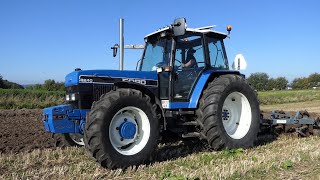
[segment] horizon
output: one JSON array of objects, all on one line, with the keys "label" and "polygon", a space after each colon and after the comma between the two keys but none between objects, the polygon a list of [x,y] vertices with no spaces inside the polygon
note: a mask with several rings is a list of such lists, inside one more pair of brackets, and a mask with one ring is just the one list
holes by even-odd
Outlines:
[{"label": "horizon", "polygon": [[[30,83],[26,84],[17,82],[11,81],[5,78],[2,79],[5,80],[6,80],[10,82],[16,83],[24,87],[25,88],[29,86],[33,86],[38,84],[43,85],[45,82],[45,80],[42,82]],[[288,82],[288,87],[290,87],[292,82],[293,82],[294,79],[299,78],[308,78],[309,74],[308,76],[298,77],[294,78],[291,80],[288,79],[290,78],[284,77],[289,81]],[[58,81],[54,79],[51,80],[54,80],[56,83],[65,82],[64,80],[62,81]],[[285,76],[283,76],[273,77],[269,76],[269,80],[271,78],[276,78],[283,77]],[[264,72],[253,72],[252,74],[255,73],[266,73]],[[250,75],[246,76],[247,79],[251,74]],[[313,74],[315,73],[311,73],[310,75]],[[45,79],[47,80],[48,80],[50,79]],[[314,72],[316,73],[318,72]]]},{"label": "horizon", "polygon": [[[235,55],[239,53],[243,54],[248,64],[247,70],[241,72],[248,76],[253,73],[260,72],[265,72],[272,78],[284,76],[291,82],[294,78],[307,77],[313,73],[319,73],[320,58],[319,44],[320,36],[312,32],[320,28],[320,22],[315,19],[320,16],[318,9],[320,2],[313,0],[305,2],[294,0],[260,2],[249,0],[239,1],[217,2],[207,1],[205,6],[201,3],[193,4],[182,1],[162,1],[162,4],[169,4],[174,7],[180,7],[172,10],[164,9],[166,6],[155,6],[148,1],[131,2],[123,1],[108,2],[104,1],[95,1],[95,3],[74,0],[66,2],[61,0],[48,2],[37,0],[30,2],[14,0],[12,1],[0,1],[0,22],[2,26],[0,30],[0,73],[6,80],[25,85],[42,83],[49,78],[59,82],[64,81],[64,77],[78,67],[84,70],[95,69],[119,69],[118,56],[113,59],[111,47],[119,41],[119,18],[124,17],[124,26],[125,44],[143,44],[144,36],[171,23],[178,17],[186,17],[188,26],[194,28],[212,25],[218,25],[213,29],[226,33],[226,27],[230,24],[233,28],[230,39],[225,39],[225,43],[229,64],[232,64]],[[142,50],[125,50],[124,70],[134,70],[137,60],[141,58]],[[165,11],[165,16],[160,15]]]}]

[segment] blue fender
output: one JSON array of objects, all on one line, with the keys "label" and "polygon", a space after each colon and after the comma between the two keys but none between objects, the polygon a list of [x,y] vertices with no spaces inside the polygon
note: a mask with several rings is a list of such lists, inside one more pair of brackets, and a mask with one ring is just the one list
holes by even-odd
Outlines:
[{"label": "blue fender", "polygon": [[190,97],[190,98],[189,102],[170,102],[167,108],[164,109],[179,109],[183,108],[184,109],[189,109],[187,108],[193,109],[197,108],[199,99],[200,99],[202,93],[207,82],[211,75],[218,76],[225,74],[236,74],[240,75],[240,72],[238,71],[224,70],[207,70],[202,73],[197,82]]}]

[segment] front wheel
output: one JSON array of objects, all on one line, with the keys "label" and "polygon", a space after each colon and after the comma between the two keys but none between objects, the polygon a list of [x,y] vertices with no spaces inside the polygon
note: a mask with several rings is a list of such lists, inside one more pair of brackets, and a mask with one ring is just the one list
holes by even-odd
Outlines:
[{"label": "front wheel", "polygon": [[88,120],[85,126],[85,145],[91,154],[103,167],[112,168],[122,168],[143,163],[145,163],[150,160],[156,147],[159,137],[159,121],[156,115],[156,105],[150,102],[151,101],[150,97],[137,90],[131,89],[117,89],[116,91],[112,91],[101,97],[101,99],[93,104]]},{"label": "front wheel", "polygon": [[54,133],[52,136],[55,142],[55,146],[58,147],[64,148],[65,147],[80,147],[84,146],[83,135],[82,135],[78,133],[68,133],[60,134]]},{"label": "front wheel", "polygon": [[202,136],[206,138],[210,146],[215,150],[219,150],[225,148],[229,149],[236,148],[247,148],[253,146],[255,141],[256,141],[260,123],[260,111],[256,93],[242,76],[228,74],[230,75],[223,75],[217,78],[210,83],[203,93],[198,111],[198,123],[201,128]]}]

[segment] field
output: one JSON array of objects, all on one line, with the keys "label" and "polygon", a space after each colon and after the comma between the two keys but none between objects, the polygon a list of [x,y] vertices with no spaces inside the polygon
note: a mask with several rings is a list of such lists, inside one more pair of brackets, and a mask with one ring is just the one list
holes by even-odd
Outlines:
[{"label": "field", "polygon": [[6,154],[10,152],[14,153],[25,152],[30,152],[35,149],[53,148],[53,141],[50,134],[45,132],[41,120],[41,110],[25,109],[20,110],[0,110],[0,120],[1,124],[0,139],[0,153]]},{"label": "field", "polygon": [[[144,165],[137,167],[132,167],[126,170],[107,170],[100,167],[89,157],[83,148],[73,148],[63,149],[55,148],[50,134],[44,132],[42,125],[40,109],[21,109],[15,105],[16,109],[0,110],[0,121],[1,125],[0,136],[0,179],[123,179],[320,179],[320,137],[297,138],[283,135],[273,142],[246,150],[240,149],[211,152],[200,142],[174,140],[161,142],[158,147],[155,159],[151,165]],[[311,111],[314,118],[320,116],[320,91],[304,91],[266,92],[259,93],[263,111],[267,112],[273,109],[280,109],[292,111],[306,109]],[[51,99],[45,98],[41,101],[50,104],[60,103],[62,95],[57,93],[52,95]],[[6,92],[6,96],[14,99],[14,95],[7,95],[12,92]],[[33,101],[36,108],[39,101]],[[19,98],[16,98],[16,103],[19,103]],[[28,95],[20,96],[22,102],[23,97]],[[0,93],[1,101],[3,100]]]},{"label": "field", "polygon": [[39,108],[43,108],[51,106],[58,104],[62,104],[64,100],[64,96],[65,92],[61,91],[48,91],[36,90],[16,89],[0,89],[0,109],[18,109],[25,108],[30,109]]}]

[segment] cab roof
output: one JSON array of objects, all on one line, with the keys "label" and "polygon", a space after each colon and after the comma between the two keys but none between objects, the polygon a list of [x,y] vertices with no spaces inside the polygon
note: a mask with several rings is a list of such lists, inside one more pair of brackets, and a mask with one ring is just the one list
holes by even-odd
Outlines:
[{"label": "cab roof", "polygon": [[[211,27],[197,28],[188,28],[186,29],[186,33],[190,32],[193,33],[199,33],[206,34],[214,36],[215,35],[219,35],[223,37],[223,39],[227,37],[227,34],[210,29],[214,27],[215,26],[209,26]],[[160,29],[145,36],[145,39],[151,37],[149,36],[159,35],[163,32],[170,31],[170,28],[169,27],[165,27],[161,29]]]}]

